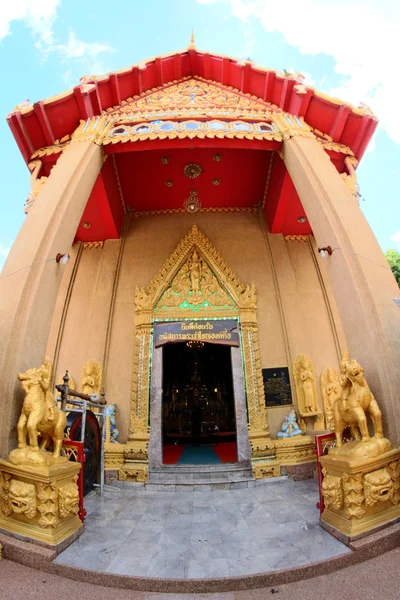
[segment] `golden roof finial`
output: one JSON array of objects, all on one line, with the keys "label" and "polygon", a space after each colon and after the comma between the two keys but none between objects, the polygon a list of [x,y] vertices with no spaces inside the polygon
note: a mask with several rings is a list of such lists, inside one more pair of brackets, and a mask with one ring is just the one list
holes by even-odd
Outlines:
[{"label": "golden roof finial", "polygon": [[189,46],[187,47],[192,48],[194,49],[195,47],[195,42],[194,29],[192,29],[191,37]]}]

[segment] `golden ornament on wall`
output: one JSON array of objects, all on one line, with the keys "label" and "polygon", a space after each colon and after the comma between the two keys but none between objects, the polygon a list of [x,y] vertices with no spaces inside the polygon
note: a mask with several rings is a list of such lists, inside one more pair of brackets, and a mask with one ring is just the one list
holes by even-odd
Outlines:
[{"label": "golden ornament on wall", "polygon": [[215,153],[213,156],[213,160],[216,162],[218,162],[222,160],[222,154],[218,153]]},{"label": "golden ornament on wall", "polygon": [[166,180],[165,183],[165,185],[168,187],[172,187],[173,185],[173,181],[169,179],[170,180]]},{"label": "golden ornament on wall", "polygon": [[220,185],[221,181],[219,178],[215,178],[212,180],[212,184],[215,186],[216,186]]},{"label": "golden ornament on wall", "polygon": [[168,156],[165,156],[161,157],[161,163],[164,164],[169,164],[170,160],[170,157]]},{"label": "golden ornament on wall", "polygon": [[199,164],[195,163],[189,163],[184,167],[183,171],[185,176],[191,179],[194,179],[200,176],[203,171],[203,170]]},{"label": "golden ornament on wall", "polygon": [[102,385],[102,368],[99,362],[95,360],[89,360],[83,367],[81,373],[81,377],[80,390],[81,392],[89,395],[94,394],[100,394],[101,389]]}]

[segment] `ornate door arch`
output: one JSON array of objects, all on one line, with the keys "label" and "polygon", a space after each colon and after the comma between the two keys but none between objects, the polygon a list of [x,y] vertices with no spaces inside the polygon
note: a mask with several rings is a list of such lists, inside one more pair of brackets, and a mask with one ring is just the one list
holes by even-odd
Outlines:
[{"label": "ornate door arch", "polygon": [[257,321],[257,296],[254,283],[247,285],[242,284],[228,266],[222,257],[202,232],[194,224],[189,232],[181,241],[155,277],[147,287],[137,287],[135,293],[135,343],[132,377],[129,444],[132,448],[132,457],[146,461],[148,457],[150,384],[153,323],[157,321],[190,319],[237,318],[240,325],[247,408],[249,437],[253,456],[262,456],[270,445],[262,374]]}]

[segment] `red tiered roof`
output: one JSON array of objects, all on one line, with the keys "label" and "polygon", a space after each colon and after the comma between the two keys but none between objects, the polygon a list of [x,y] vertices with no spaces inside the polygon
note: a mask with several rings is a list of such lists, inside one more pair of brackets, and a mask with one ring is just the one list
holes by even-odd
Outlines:
[{"label": "red tiered roof", "polygon": [[[153,140],[105,146],[105,152],[115,155],[106,162],[93,190],[77,233],[77,240],[94,241],[119,236],[123,213],[117,178],[118,173],[123,199],[127,207],[136,211],[180,209],[193,184],[182,174],[183,164],[196,161],[202,165],[204,173],[195,183],[204,208],[245,208],[262,203],[268,178],[268,188],[264,200],[267,222],[272,233],[305,234],[312,232],[308,223],[299,223],[297,219],[304,211],[283,162],[276,153],[270,170],[272,151],[280,148],[278,142],[195,138],[190,140]],[[303,84],[300,77],[280,74],[245,61],[200,51],[191,46],[184,51],[150,59],[126,69],[100,77],[87,77],[77,86],[61,95],[12,111],[7,120],[25,161],[29,162],[34,152],[72,134],[81,121],[101,114],[128,99],[187,77],[199,77],[219,85],[230,87],[242,95],[249,94],[273,108],[300,117],[321,137],[349,147],[357,159],[361,158],[377,126],[377,120],[368,110],[358,109],[329,97]],[[328,153],[339,172],[344,170],[344,155],[332,149]],[[59,155],[43,157],[44,165],[41,175],[47,175]],[[217,164],[212,159],[216,148],[221,149],[225,159]],[[161,158],[167,152],[171,159],[168,165],[162,165]],[[175,181],[173,187],[165,187],[166,179]],[[92,226],[88,229],[83,228],[83,221],[89,221]],[[222,185],[215,186],[211,181],[217,177]]]}]

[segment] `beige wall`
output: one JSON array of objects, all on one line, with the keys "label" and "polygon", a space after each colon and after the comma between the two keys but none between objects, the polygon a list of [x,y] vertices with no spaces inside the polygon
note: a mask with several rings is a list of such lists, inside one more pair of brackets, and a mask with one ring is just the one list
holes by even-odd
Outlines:
[{"label": "beige wall", "polygon": [[[303,352],[313,357],[318,377],[323,367],[329,365],[338,366],[338,346],[342,331],[335,331],[335,306],[332,314],[328,300],[329,290],[325,289],[312,244],[307,242],[288,242],[280,235],[266,234],[264,221],[257,214],[239,213],[205,213],[197,215],[164,215],[135,219],[131,217],[127,227],[125,241],[107,241],[102,249],[83,250],[80,256],[70,295],[68,310],[64,312],[64,323],[57,369],[58,378],[67,367],[78,383],[82,366],[89,359],[104,360],[108,324],[111,323],[105,385],[108,400],[117,403],[120,440],[125,441],[128,434],[134,333],[134,291],[136,285],[146,286],[155,275],[193,224],[197,225],[221,254],[230,267],[244,284],[254,281],[257,287],[261,358],[263,368],[287,366],[297,353]],[[54,352],[66,295],[73,270],[71,266],[62,287],[54,318],[48,346],[49,356]],[[273,437],[288,411],[288,407],[268,409],[270,431]],[[122,253],[119,274],[116,278],[119,249]],[[115,301],[113,308],[111,300],[114,288]]]}]

